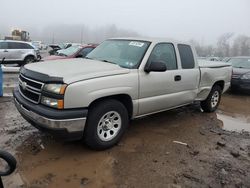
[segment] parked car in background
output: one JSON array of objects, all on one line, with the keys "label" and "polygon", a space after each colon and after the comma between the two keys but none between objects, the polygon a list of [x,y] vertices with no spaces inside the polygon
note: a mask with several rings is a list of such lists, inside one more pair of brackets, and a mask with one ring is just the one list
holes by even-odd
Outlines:
[{"label": "parked car in background", "polygon": [[220,58],[218,57],[206,57],[206,60],[211,61],[220,61]]},{"label": "parked car in background", "polygon": [[197,57],[197,60],[206,60],[206,57]]},{"label": "parked car in background", "polygon": [[32,43],[31,41],[32,45],[36,47],[37,49],[41,50],[45,50],[49,47],[43,43],[41,42],[43,41],[32,41]]},{"label": "parked car in background", "polygon": [[67,139],[84,139],[86,145],[97,150],[106,149],[115,145],[121,138],[128,126],[131,119],[191,104],[195,101],[200,101],[202,109],[206,112],[212,112],[216,110],[220,102],[221,96],[230,86],[232,68],[229,64],[218,62],[198,63],[194,48],[188,44],[166,39],[117,38],[106,40],[84,58],[49,61],[45,63],[28,64],[20,70],[19,85],[13,92],[16,107],[25,119],[40,130],[49,132]]},{"label": "parked car in background", "polygon": [[231,58],[232,57],[225,57],[221,60],[224,62],[228,62]]},{"label": "parked car in background", "polygon": [[197,57],[198,60],[203,61],[220,61],[222,60],[218,57]]},{"label": "parked car in background", "polygon": [[244,57],[233,57],[227,62],[230,63],[232,65],[233,69],[233,71],[231,83],[231,89],[234,91],[241,89],[250,91],[250,56],[246,56]]},{"label": "parked car in background", "polygon": [[50,56],[51,55],[55,55],[57,51],[62,49],[66,49],[72,46],[80,45],[82,44],[76,43],[62,43],[60,44],[53,44],[48,46],[52,49],[49,51]]},{"label": "parked car in background", "polygon": [[54,60],[61,59],[78,58],[83,58],[95,48],[96,48],[97,45],[93,44],[88,44],[90,45],[78,45],[72,46],[66,49],[58,50],[55,55],[52,55],[45,58],[42,60]]},{"label": "parked car in background", "polygon": [[39,54],[39,50],[37,49],[32,45],[28,42],[19,41],[9,40],[0,40],[0,62],[4,57],[5,59],[4,63],[9,64],[16,63],[20,65],[21,66],[25,64],[30,63],[36,61]]}]

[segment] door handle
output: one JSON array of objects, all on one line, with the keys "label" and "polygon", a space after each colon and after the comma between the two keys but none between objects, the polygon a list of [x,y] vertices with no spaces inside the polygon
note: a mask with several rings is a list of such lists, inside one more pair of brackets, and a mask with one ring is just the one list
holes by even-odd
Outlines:
[{"label": "door handle", "polygon": [[175,81],[180,81],[181,80],[181,76],[180,75],[176,75],[174,78]]},{"label": "door handle", "polygon": [[4,50],[3,52],[8,52],[8,50]]}]

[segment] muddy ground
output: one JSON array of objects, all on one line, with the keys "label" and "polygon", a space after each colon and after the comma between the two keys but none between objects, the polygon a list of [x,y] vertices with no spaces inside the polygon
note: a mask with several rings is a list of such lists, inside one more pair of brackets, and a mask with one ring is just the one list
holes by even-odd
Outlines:
[{"label": "muddy ground", "polygon": [[[85,147],[80,141],[74,142],[64,142],[60,140],[56,140],[49,136],[38,131],[21,118],[14,106],[11,98],[0,98],[0,148],[14,153],[18,160],[18,166],[16,171],[13,175],[4,178],[5,187],[31,187],[35,188],[50,187],[105,187],[109,188],[114,187],[124,188],[129,187],[143,187],[147,188],[158,187],[176,188],[185,187],[250,187],[250,134],[246,131],[250,131],[250,94],[224,94],[219,110],[215,113],[202,113],[198,105],[189,106],[132,121],[128,130],[122,140],[117,146],[105,151],[92,151]],[[188,144],[188,146],[173,142],[178,141]],[[230,131],[235,130],[239,132]]]}]

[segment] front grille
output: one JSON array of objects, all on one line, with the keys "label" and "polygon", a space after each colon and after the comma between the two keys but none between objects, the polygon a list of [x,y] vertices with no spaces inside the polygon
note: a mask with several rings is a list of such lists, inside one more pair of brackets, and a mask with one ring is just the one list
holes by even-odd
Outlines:
[{"label": "front grille", "polygon": [[38,104],[40,101],[42,88],[43,88],[44,83],[28,78],[21,74],[19,76],[19,91],[24,98],[34,103]]}]

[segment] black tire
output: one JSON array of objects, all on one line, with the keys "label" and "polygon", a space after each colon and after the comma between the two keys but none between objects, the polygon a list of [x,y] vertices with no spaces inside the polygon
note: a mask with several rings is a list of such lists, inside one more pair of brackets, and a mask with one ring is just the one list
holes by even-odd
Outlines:
[{"label": "black tire", "polygon": [[35,60],[33,56],[27,56],[24,60],[24,64],[28,64],[34,62],[34,60]]},{"label": "black tire", "polygon": [[[214,112],[217,108],[219,105],[221,98],[222,90],[220,86],[216,85],[214,85],[208,96],[206,100],[202,101],[201,102],[201,108],[206,112]],[[216,92],[218,93],[218,97],[219,97],[217,101],[216,105],[213,105],[216,103],[213,103],[213,94],[214,96]]]},{"label": "black tire", "polygon": [[25,62],[21,62],[23,63],[18,63],[18,66],[21,67],[25,65]]},{"label": "black tire", "polygon": [[[15,158],[9,153],[5,151],[0,151],[0,158],[4,160],[5,160],[9,167],[6,171],[0,171],[0,177],[2,176],[6,176],[11,174],[16,168],[16,164],[17,162]],[[2,170],[1,168],[0,170]]]},{"label": "black tire", "polygon": [[38,61],[38,62],[42,59],[41,55],[38,55],[36,61]]},{"label": "black tire", "polygon": [[[86,145],[90,148],[96,150],[104,150],[109,148],[113,146],[119,142],[124,133],[128,126],[129,121],[128,112],[124,105],[120,102],[116,100],[110,99],[108,100],[102,101],[97,103],[92,106],[89,110],[86,127],[85,127],[83,139]],[[106,114],[110,112],[115,112],[119,114],[120,116],[121,122],[120,126],[119,131],[116,132],[114,138],[111,138],[113,139],[107,141],[103,141],[98,134],[98,130],[97,130],[99,123],[104,116]]]}]

